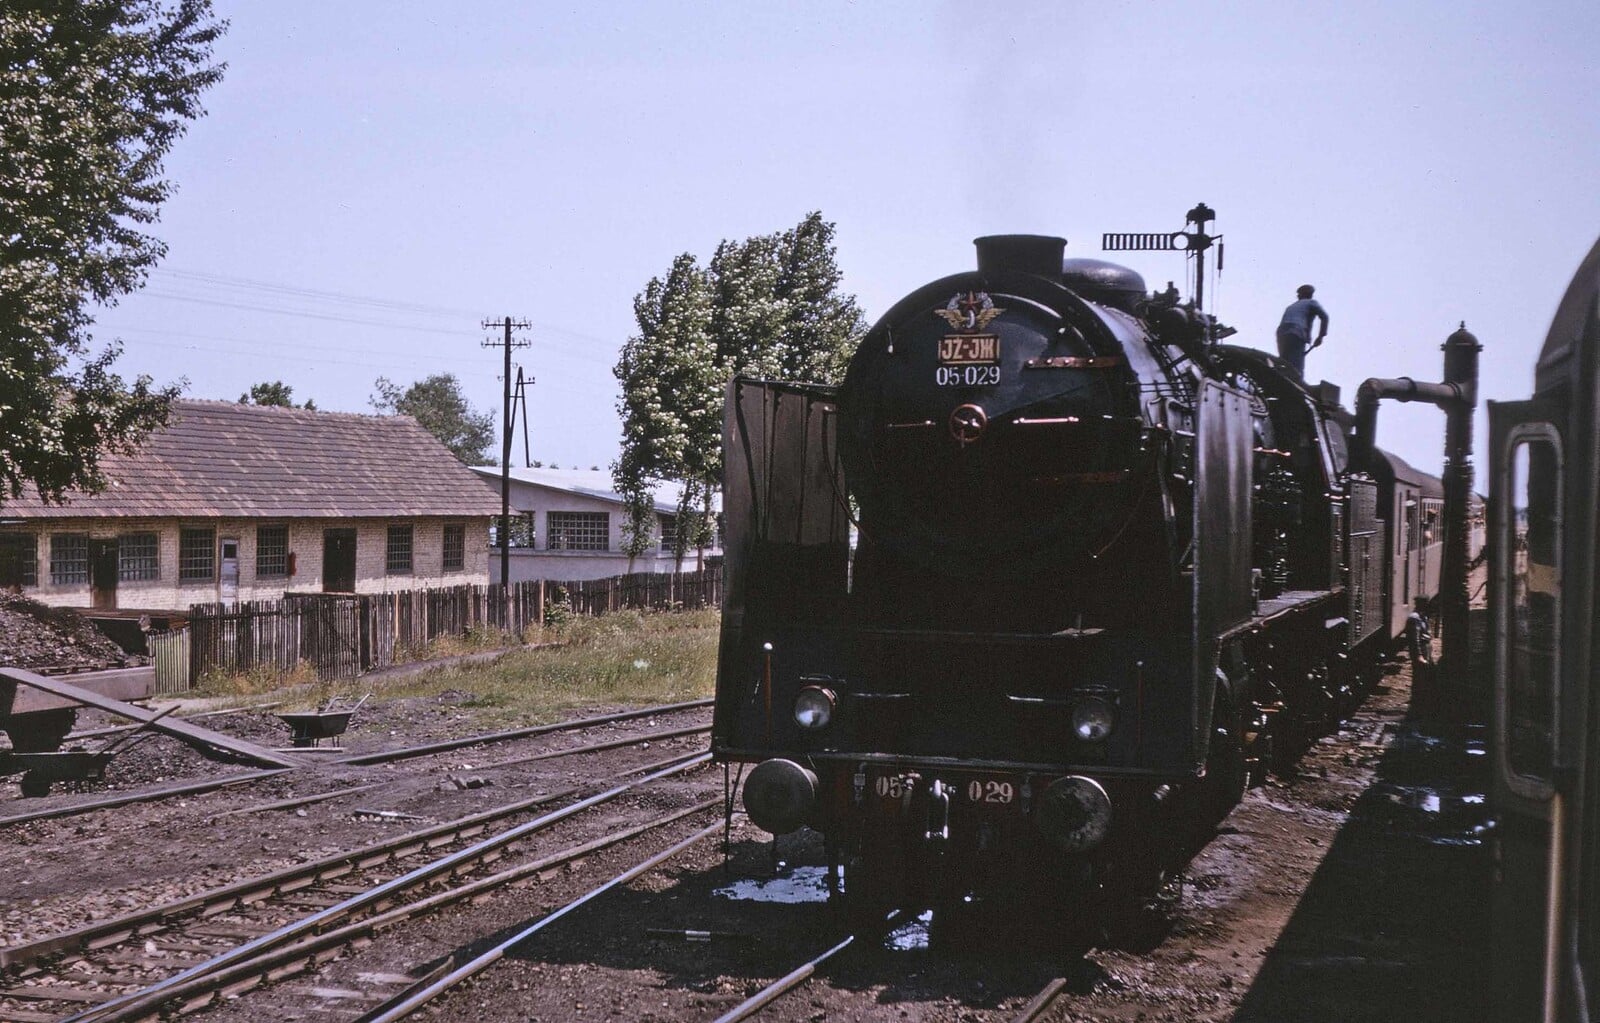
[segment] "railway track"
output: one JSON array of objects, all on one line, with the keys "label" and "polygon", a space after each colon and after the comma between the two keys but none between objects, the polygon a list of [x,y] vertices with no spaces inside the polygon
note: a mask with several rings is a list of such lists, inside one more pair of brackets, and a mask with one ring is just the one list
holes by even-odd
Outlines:
[{"label": "railway track", "polygon": [[[367,940],[379,929],[456,900],[481,894],[528,872],[553,869],[543,861],[460,883],[505,856],[509,847],[579,813],[611,801],[648,783],[702,766],[708,755],[700,754],[663,761],[623,773],[638,776],[520,824],[504,827],[513,818],[585,793],[581,786],[525,800],[371,845],[73,931],[0,950],[0,963],[9,981],[0,994],[0,1017],[30,1023],[81,1010],[76,1018],[100,1020],[149,1018],[177,999],[188,1007],[300,968],[348,942]],[[406,861],[442,850],[446,854],[407,870]],[[583,856],[592,842],[570,854]]]},{"label": "railway track", "polygon": [[1044,1013],[1068,988],[1068,979],[1059,977],[1052,980],[1013,1017],[1012,1023],[1035,1023]]},{"label": "railway track", "polygon": [[[496,944],[486,951],[473,955],[452,957],[408,988],[360,1016],[356,1023],[390,1023],[408,1016],[430,1002],[487,969],[532,937],[594,899],[654,869],[696,844],[717,834],[723,827],[718,820],[677,843],[652,855]],[[704,804],[706,808],[717,805],[720,799]]]},{"label": "railway track", "polygon": [[[557,733],[579,731],[651,717],[659,717],[707,707],[712,701],[703,699],[517,729],[480,734],[426,744],[334,758],[330,763],[358,766],[381,765],[473,748],[491,746]],[[167,799],[197,796],[280,776],[292,769],[276,769],[241,772],[220,778],[182,782],[0,817],[0,828],[39,821],[62,819],[143,802],[159,802]],[[610,741],[610,745],[596,744],[543,753],[482,766],[488,769],[674,737],[710,730],[704,727],[678,731],[668,730],[632,738],[626,737]],[[300,770],[315,771],[317,764]]]},{"label": "railway track", "polygon": [[578,730],[712,706],[712,699],[701,699],[611,714],[465,737],[392,750],[349,755],[339,758],[336,762],[355,765],[373,765],[435,755],[471,747],[492,745],[559,732]]}]

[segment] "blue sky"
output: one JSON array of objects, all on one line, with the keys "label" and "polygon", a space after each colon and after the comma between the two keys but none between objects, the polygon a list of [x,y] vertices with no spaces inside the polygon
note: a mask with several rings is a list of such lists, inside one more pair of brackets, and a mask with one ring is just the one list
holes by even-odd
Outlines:
[{"label": "blue sky", "polygon": [[[619,442],[611,364],[633,327],[631,298],[683,250],[707,257],[720,239],[780,230],[817,208],[836,223],[844,281],[873,319],[919,283],[972,266],[972,237],[1009,231],[1066,235],[1071,255],[1098,256],[1102,231],[1175,231],[1198,200],[1215,208],[1228,259],[1208,305],[1248,343],[1265,347],[1297,284],[1312,282],[1333,317],[1328,345],[1312,354],[1308,373],[1353,390],[1366,376],[1440,377],[1439,344],[1463,319],[1484,343],[1485,397],[1514,398],[1530,390],[1532,360],[1572,271],[1600,231],[1598,5],[1430,3],[711,3],[467,4],[216,0],[232,27],[218,47],[230,70],[166,165],[179,190],[156,229],[171,250],[145,291],[102,313],[96,336],[124,340],[123,372],[189,380],[189,396],[234,399],[254,381],[281,379],[325,409],[364,411],[379,374],[404,384],[436,371],[457,373],[475,406],[499,413],[499,355],[480,347],[479,319],[508,313],[534,323],[516,360],[537,379],[529,404],[534,457],[565,466],[607,465]],[[1395,407],[1380,414],[1379,442],[1437,472],[1444,424],[1437,411]],[[1180,255],[1125,257],[1154,287],[1184,276]]]}]

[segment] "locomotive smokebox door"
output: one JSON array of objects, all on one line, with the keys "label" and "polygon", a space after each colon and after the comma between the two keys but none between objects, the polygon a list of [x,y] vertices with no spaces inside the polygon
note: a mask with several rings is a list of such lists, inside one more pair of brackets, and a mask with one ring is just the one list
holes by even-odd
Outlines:
[{"label": "locomotive smokebox door", "polygon": [[839,619],[848,589],[849,518],[837,469],[835,405],[832,388],[734,378],[727,388],[724,433],[724,600],[712,749],[717,755],[751,756],[778,748],[793,748],[797,737],[796,702],[802,688],[824,686],[844,674]]}]

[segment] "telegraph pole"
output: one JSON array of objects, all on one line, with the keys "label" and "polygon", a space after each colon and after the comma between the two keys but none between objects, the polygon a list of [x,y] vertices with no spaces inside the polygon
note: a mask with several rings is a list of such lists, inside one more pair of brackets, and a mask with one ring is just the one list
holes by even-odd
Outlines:
[{"label": "telegraph pole", "polygon": [[513,399],[512,407],[513,417],[520,411],[522,430],[524,442],[524,458],[525,468],[531,468],[531,454],[527,418],[527,388],[537,381],[531,376],[524,377],[523,369],[519,366],[517,370],[517,376],[515,386],[516,393]]},{"label": "telegraph pole", "polygon": [[531,322],[524,320],[517,320],[506,314],[500,321],[483,320],[482,325],[485,330],[503,329],[503,339],[484,339],[482,347],[504,347],[504,368],[502,378],[504,383],[501,476],[501,493],[502,503],[498,534],[501,559],[502,585],[509,586],[510,514],[509,502],[510,458],[513,432],[511,362],[513,348],[530,347],[531,342],[513,337],[513,331],[531,328]]}]

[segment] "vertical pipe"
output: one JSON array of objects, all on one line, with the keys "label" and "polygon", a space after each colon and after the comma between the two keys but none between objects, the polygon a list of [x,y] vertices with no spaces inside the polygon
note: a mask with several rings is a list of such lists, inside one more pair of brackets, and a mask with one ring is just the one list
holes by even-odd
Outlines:
[{"label": "vertical pipe", "polygon": [[1478,365],[1482,345],[1463,325],[1444,342],[1444,384],[1455,386],[1460,398],[1447,406],[1444,486],[1444,548],[1441,569],[1441,613],[1444,630],[1442,660],[1452,676],[1465,682],[1470,669],[1469,602],[1467,575],[1468,554],[1469,506],[1474,478],[1472,458],[1473,416],[1477,401]]}]

